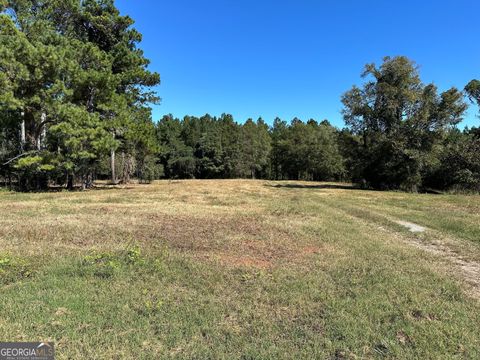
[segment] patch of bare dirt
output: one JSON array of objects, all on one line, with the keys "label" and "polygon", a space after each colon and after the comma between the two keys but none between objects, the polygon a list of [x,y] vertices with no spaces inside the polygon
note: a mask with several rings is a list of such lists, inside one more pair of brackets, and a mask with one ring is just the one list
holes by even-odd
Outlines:
[{"label": "patch of bare dirt", "polygon": [[409,230],[410,232],[417,233],[421,233],[426,231],[426,228],[417,224],[405,221],[397,220],[396,223],[403,226]]}]

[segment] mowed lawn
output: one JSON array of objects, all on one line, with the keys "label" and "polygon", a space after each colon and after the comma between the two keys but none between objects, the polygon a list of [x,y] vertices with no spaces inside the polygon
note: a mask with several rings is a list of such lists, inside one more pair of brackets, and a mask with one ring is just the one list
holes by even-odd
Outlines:
[{"label": "mowed lawn", "polygon": [[[0,191],[0,340],[5,341],[55,341],[57,359],[153,359],[168,358],[191,359],[344,359],[370,358],[480,359],[480,196],[418,194],[366,191],[333,184],[236,180],[193,181],[163,181],[150,185],[135,185],[112,189],[105,188],[88,191],[25,194]],[[396,221],[407,221],[426,228],[425,232],[413,233]]]}]

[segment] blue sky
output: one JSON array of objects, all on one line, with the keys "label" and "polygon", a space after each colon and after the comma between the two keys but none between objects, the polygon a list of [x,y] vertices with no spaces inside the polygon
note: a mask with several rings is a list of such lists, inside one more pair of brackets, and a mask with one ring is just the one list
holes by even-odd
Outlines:
[{"label": "blue sky", "polygon": [[[473,78],[480,78],[480,55],[478,17],[480,10],[480,0],[425,1],[351,0],[144,0],[139,1],[117,0],[116,4],[124,14],[130,15],[136,22],[135,26],[144,36],[141,46],[151,63],[151,69],[161,73],[162,82],[157,91],[162,100],[161,105],[154,108],[154,120],[158,120],[163,114],[171,113],[175,116],[232,113],[238,122],[261,116],[269,123],[277,116],[288,121],[296,116],[302,119],[328,119],[337,126],[342,126],[340,95],[354,84],[361,84],[360,74],[365,64],[372,62],[380,63],[384,56],[405,55],[418,62],[423,82],[434,82],[442,91],[454,86],[461,88]],[[480,125],[475,108],[470,107],[464,125]]]}]

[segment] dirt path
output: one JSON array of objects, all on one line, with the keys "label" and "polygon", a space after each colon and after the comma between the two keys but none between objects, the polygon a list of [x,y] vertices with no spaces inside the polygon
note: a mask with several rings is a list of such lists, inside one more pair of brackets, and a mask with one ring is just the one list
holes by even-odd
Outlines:
[{"label": "dirt path", "polygon": [[462,257],[451,249],[440,240],[428,243],[423,242],[420,238],[406,238],[402,237],[404,241],[416,247],[425,251],[439,256],[447,260],[453,264],[456,274],[457,274],[470,285],[469,293],[476,298],[480,300],[480,263],[463,259]]},{"label": "dirt path", "polygon": [[403,221],[395,221],[396,223],[405,227],[410,231],[414,233],[421,233],[426,231],[426,228],[422,226],[418,225],[414,223]]},{"label": "dirt path", "polygon": [[[468,293],[475,298],[480,299],[480,263],[475,261],[468,260],[464,258],[447,245],[447,243],[439,238],[425,242],[422,238],[415,236],[407,237],[401,236],[402,241],[414,246],[429,253],[436,255],[449,262],[453,265],[454,272],[458,277],[466,282],[469,286]],[[385,219],[405,227],[414,234],[432,231],[420,225],[392,218],[385,216]]]},{"label": "dirt path", "polygon": [[369,212],[379,219],[381,218],[388,221],[389,223],[403,226],[411,232],[413,236],[403,236],[398,232],[393,229],[385,228],[384,224],[379,224],[371,220],[344,210],[349,215],[361,220],[377,225],[379,229],[390,234],[395,233],[397,238],[401,241],[429,253],[433,254],[450,263],[453,271],[454,276],[465,282],[468,286],[467,293],[471,296],[480,300],[480,262],[467,259],[448,246],[448,239],[443,239],[439,236],[433,239],[425,240],[417,234],[429,234],[432,230],[414,223],[404,221],[400,219],[390,217],[375,211],[368,209]]}]

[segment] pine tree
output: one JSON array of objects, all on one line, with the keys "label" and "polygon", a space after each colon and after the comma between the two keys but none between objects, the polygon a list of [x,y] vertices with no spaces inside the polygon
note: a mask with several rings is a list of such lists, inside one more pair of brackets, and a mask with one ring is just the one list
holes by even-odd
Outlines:
[{"label": "pine tree", "polygon": [[9,125],[18,131],[19,140],[17,152],[6,155],[11,158],[8,162],[20,178],[20,183],[25,188],[32,187],[31,178],[41,179],[43,187],[49,178],[59,178],[57,173],[64,173],[68,183],[72,187],[74,177],[82,178],[83,187],[90,186],[97,166],[106,153],[114,155],[117,148],[130,151],[129,158],[143,154],[148,157],[155,151],[153,131],[144,131],[140,139],[132,142],[131,129],[152,128],[153,124],[149,116],[149,104],[159,101],[148,89],[160,83],[158,74],[150,72],[147,67],[149,63],[137,46],[142,36],[132,27],[133,21],[127,16],[121,16],[111,0],[59,1],[20,0],[8,2],[0,18],[0,66],[3,70],[0,75],[0,100],[2,117],[11,119]]}]

